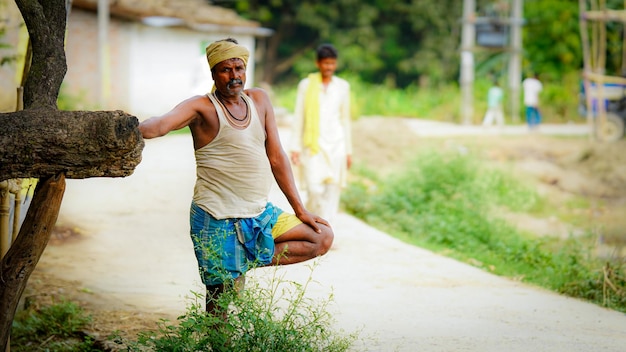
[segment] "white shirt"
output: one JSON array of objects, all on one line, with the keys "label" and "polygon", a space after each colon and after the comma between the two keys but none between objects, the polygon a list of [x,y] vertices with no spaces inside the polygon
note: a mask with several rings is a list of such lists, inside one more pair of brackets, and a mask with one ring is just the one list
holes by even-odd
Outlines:
[{"label": "white shirt", "polygon": [[542,90],[542,85],[540,81],[535,78],[530,77],[525,79],[522,83],[524,92],[524,103],[526,106],[537,107],[539,103],[539,94]]}]

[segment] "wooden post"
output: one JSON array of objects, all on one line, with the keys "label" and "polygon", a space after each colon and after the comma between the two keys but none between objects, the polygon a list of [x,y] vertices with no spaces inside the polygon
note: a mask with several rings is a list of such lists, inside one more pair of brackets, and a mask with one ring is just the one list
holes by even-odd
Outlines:
[{"label": "wooden post", "polygon": [[511,110],[510,115],[512,117],[512,121],[516,123],[520,121],[520,113],[519,115],[520,104],[521,66],[522,40],[522,32],[521,28],[523,23],[523,0],[512,0],[513,4],[511,16],[511,52],[509,64],[509,73],[510,103]]},{"label": "wooden post", "polygon": [[9,231],[10,198],[9,185],[9,180],[0,182],[0,234],[1,238],[0,243],[0,258],[4,258],[9,249],[10,245],[11,234]]},{"label": "wooden post", "polygon": [[462,31],[460,79],[462,99],[461,103],[460,112],[461,119],[463,124],[468,125],[472,123],[473,115],[473,95],[474,73],[474,60],[473,53],[475,41],[475,0],[464,0],[463,5],[463,22]]},{"label": "wooden post", "polygon": [[[597,28],[597,40],[598,44],[597,51],[596,72],[599,76],[596,82],[597,88],[597,96],[596,105],[597,103],[596,130],[604,131],[604,126],[606,123],[606,113],[605,98],[606,98],[604,86],[605,82],[604,78],[606,62],[606,23],[604,19],[601,21],[595,21]],[[603,12],[606,8],[604,0],[599,0],[599,10]],[[596,139],[600,140],[604,136],[596,135]]]},{"label": "wooden post", "polygon": [[56,222],[65,190],[65,175],[61,173],[55,176],[40,181],[35,191],[32,203],[28,210],[25,220],[21,227],[18,237],[0,263],[0,273],[2,280],[0,287],[0,339],[0,351],[6,351],[8,345],[10,330],[19,300],[24,290],[29,277],[35,268],[49,240],[52,229]]}]

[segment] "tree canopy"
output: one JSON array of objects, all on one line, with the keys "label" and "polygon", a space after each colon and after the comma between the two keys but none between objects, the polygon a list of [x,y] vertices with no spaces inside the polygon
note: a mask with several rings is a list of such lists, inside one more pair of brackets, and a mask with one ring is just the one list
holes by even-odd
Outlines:
[{"label": "tree canopy", "polygon": [[[258,21],[264,26],[275,30],[275,35],[269,39],[265,76],[261,79],[270,83],[291,82],[314,69],[314,48],[324,42],[331,42],[339,48],[342,67],[366,82],[402,87],[412,84],[429,83],[434,84],[458,81],[462,7],[461,0],[265,0],[236,0],[232,1],[215,1],[218,5],[233,8],[245,17]],[[577,0],[525,0],[523,9],[525,22],[523,29],[523,68],[525,73],[537,72],[549,79],[555,80],[560,76],[581,70],[582,54],[579,27],[579,5]],[[505,70],[508,52],[487,52],[476,55],[477,70],[494,70],[494,65]],[[476,0],[476,16],[484,16],[497,8],[508,17],[512,0]],[[609,45],[609,65],[615,66],[621,58],[621,45]],[[621,40],[622,26],[615,24],[608,40]],[[607,8],[623,9],[623,0],[607,0]]]}]

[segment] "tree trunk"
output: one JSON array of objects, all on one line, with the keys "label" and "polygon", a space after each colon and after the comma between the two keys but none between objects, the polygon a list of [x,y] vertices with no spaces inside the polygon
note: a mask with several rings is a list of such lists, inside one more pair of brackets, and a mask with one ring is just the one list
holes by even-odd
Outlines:
[{"label": "tree trunk", "polygon": [[0,146],[0,181],[13,178],[41,178],[64,172],[67,178],[110,177],[122,177],[131,175],[141,159],[144,142],[138,128],[138,118],[120,111],[60,111],[52,109],[30,109],[12,113],[0,114]]},{"label": "tree trunk", "polygon": [[57,99],[63,79],[67,70],[67,66],[64,45],[66,26],[66,0],[15,0],[27,27],[32,47],[32,60],[24,90],[24,104],[25,109],[32,108],[47,107],[57,109]]},{"label": "tree trunk", "polygon": [[140,161],[144,143],[138,128],[138,119],[121,111],[58,111],[56,103],[61,84],[67,69],[64,47],[66,24],[66,0],[15,0],[28,30],[32,49],[32,60],[24,88],[24,110],[0,115],[0,181],[15,178],[41,178],[17,238],[0,263],[0,352],[6,351],[12,323],[18,303],[29,278],[46,246],[58,215],[65,188],[65,178],[110,177],[129,176]]},{"label": "tree trunk", "polygon": [[52,228],[56,223],[65,189],[65,176],[61,173],[55,176],[40,181],[35,191],[31,205],[27,213],[17,238],[1,262],[0,270],[0,351],[6,351],[6,349],[13,320],[19,300],[24,290],[29,277],[35,268],[48,242]]}]

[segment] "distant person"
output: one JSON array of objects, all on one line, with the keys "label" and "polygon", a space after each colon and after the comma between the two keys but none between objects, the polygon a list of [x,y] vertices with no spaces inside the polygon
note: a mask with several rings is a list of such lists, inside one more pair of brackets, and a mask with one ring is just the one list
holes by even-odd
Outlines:
[{"label": "distant person", "polygon": [[488,90],[487,99],[488,108],[483,120],[483,126],[491,126],[494,122],[500,127],[504,126],[504,115],[502,105],[503,96],[504,94],[502,88],[500,88],[496,79],[494,79],[492,87]]},{"label": "distant person", "polygon": [[[271,102],[266,92],[258,88],[244,89],[249,51],[234,40],[230,38],[214,42],[205,49],[214,84],[214,92],[188,98],[163,115],[149,118],[138,125],[144,138],[154,138],[188,126],[191,131],[195,152],[197,177],[190,209],[190,233],[202,280],[207,290],[206,308],[208,312],[224,314],[216,304],[216,299],[226,288],[243,289],[244,276],[251,262],[261,265],[298,263],[325,254],[333,242],[333,233],[328,222],[307,210],[301,202],[292,173],[288,156],[282,148]],[[267,201],[274,178],[295,213],[288,213]]]},{"label": "distant person", "polygon": [[535,73],[534,75],[526,78],[522,83],[524,95],[524,101],[526,114],[526,118],[527,124],[530,130],[536,130],[541,122],[541,116],[539,108],[539,95],[543,88],[542,83],[537,79],[537,75]]},{"label": "distant person", "polygon": [[332,221],[339,209],[340,195],[341,189],[346,183],[347,171],[350,167],[352,147],[351,142],[350,86],[347,81],[334,75],[337,68],[338,51],[331,44],[322,44],[316,50],[316,65],[319,72],[311,73],[298,84],[294,123],[293,124],[291,150],[291,159],[294,165],[300,167],[302,183],[301,187],[306,190],[307,198],[306,205],[308,209],[326,219]]}]

